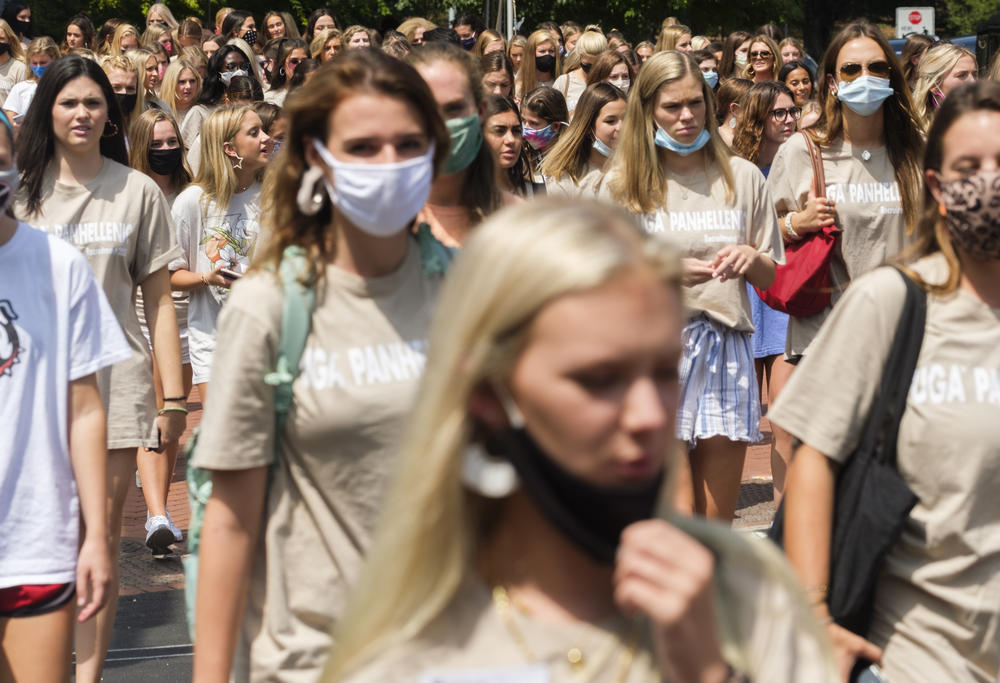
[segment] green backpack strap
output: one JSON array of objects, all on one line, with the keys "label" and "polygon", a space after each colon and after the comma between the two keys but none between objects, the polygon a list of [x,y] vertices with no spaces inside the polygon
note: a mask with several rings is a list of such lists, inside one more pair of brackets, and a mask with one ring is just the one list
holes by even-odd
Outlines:
[{"label": "green backpack strap", "polygon": [[[264,381],[274,388],[275,431],[273,456],[268,473],[268,485],[277,461],[285,420],[293,401],[292,384],[299,372],[300,362],[311,326],[312,314],[315,308],[315,291],[308,280],[309,274],[306,252],[302,247],[290,246],[283,253],[279,273],[283,287],[282,319],[277,360],[274,370],[264,376]],[[190,518],[188,537],[189,555],[184,559],[186,612],[190,634],[194,638],[194,623],[200,537],[205,508],[212,493],[211,471],[193,467],[191,463],[200,430],[196,429],[185,450],[187,466],[186,476],[189,496]]]},{"label": "green backpack strap", "polygon": [[283,253],[279,271],[284,293],[279,348],[275,369],[264,376],[264,381],[274,388],[274,407],[276,419],[275,444],[275,458],[277,455],[285,419],[293,401],[292,385],[299,372],[300,362],[311,327],[312,314],[315,308],[315,290],[305,282],[309,274],[305,248],[297,246],[288,246]]}]

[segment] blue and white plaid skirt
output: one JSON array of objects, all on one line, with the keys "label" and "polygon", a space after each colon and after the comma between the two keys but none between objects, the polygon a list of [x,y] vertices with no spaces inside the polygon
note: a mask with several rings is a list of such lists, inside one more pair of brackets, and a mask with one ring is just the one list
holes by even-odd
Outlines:
[{"label": "blue and white plaid skirt", "polygon": [[723,435],[732,441],[755,442],[761,439],[760,431],[761,409],[749,334],[734,330],[701,314],[689,322],[682,332],[683,353],[680,368],[681,392],[676,424],[676,436],[693,448],[698,440]]}]

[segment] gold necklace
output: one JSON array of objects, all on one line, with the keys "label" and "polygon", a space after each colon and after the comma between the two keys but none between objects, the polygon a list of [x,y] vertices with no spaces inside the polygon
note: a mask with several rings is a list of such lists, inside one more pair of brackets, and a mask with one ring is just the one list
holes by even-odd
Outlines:
[{"label": "gold necklace", "polygon": [[[539,661],[539,657],[535,654],[523,632],[516,623],[514,617],[515,605],[504,586],[496,585],[492,591],[493,602],[509,635],[528,660],[532,662]],[[617,642],[625,645],[625,651],[622,657],[622,664],[618,675],[615,679],[616,683],[624,683],[633,662],[637,646],[639,625],[639,621],[633,621],[629,636],[628,643],[624,643],[616,637]],[[583,651],[580,647],[573,646],[568,649],[565,656],[571,671],[574,675],[582,674],[588,663]]]}]

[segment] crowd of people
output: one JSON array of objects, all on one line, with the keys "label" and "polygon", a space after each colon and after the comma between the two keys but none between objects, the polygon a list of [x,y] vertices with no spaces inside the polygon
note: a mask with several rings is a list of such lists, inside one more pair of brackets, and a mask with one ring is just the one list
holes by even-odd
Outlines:
[{"label": "crowd of people", "polygon": [[[387,31],[342,25],[331,8],[316,9],[302,26],[291,13],[220,9],[211,25],[154,3],[143,26],[74,15],[62,36],[34,36],[29,6],[12,1],[0,26],[0,680],[68,681],[74,652],[76,681],[100,681],[116,614],[122,509],[134,479],[148,507],[145,544],[156,560],[180,554],[184,537],[166,504],[194,387],[205,411],[187,466],[210,474],[191,582],[195,681],[838,681],[996,681],[1000,673],[1000,516],[989,492],[1000,469],[1000,57],[985,65],[960,46],[913,35],[898,58],[877,26],[846,22],[818,60],[773,25],[709,38],[668,17],[651,41],[570,21],[507,37],[463,13],[448,28],[416,16]],[[829,608],[838,473],[861,445],[909,301],[906,284],[891,263],[926,294],[926,327],[895,442],[898,473],[917,498],[877,568],[869,625],[849,629]],[[775,501],[783,504],[784,555],[771,542],[732,530],[747,446],[760,442],[766,405]],[[768,293],[820,239],[829,239],[823,305],[807,312],[775,304]]]}]

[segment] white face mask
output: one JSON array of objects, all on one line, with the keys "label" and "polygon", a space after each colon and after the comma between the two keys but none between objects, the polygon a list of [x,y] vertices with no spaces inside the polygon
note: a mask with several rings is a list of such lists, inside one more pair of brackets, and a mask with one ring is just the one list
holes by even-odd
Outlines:
[{"label": "white face mask", "polygon": [[434,144],[430,146],[426,154],[420,157],[396,163],[347,163],[336,160],[327,148],[316,139],[312,143],[323,161],[333,172],[333,183],[325,181],[328,193],[333,204],[352,224],[367,234],[378,237],[389,237],[405,229],[425,204],[429,195],[433,176]]},{"label": "white face mask", "polygon": [[627,78],[617,80],[609,80],[609,83],[616,86],[622,90],[623,92],[627,93],[630,86],[630,80]]},{"label": "white face mask", "polygon": [[248,72],[243,69],[237,69],[237,70],[226,72],[222,72],[219,74],[222,81],[227,88],[234,77],[241,77],[248,76]]}]

